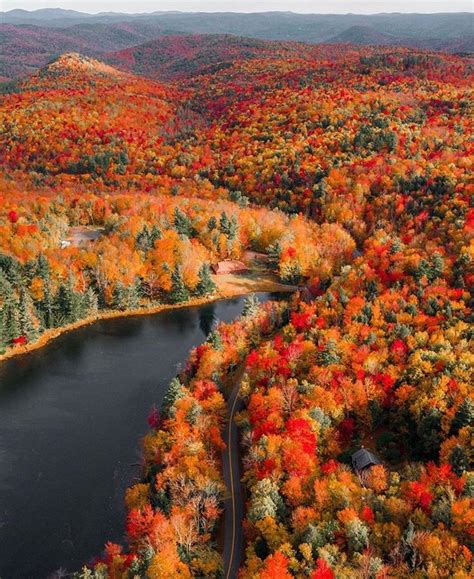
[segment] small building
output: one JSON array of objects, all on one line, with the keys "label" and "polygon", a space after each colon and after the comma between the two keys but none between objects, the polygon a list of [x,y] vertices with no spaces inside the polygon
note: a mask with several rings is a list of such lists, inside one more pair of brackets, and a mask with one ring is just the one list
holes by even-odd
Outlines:
[{"label": "small building", "polygon": [[381,464],[381,461],[370,451],[364,448],[361,448],[352,455],[352,465],[356,473],[360,475],[364,471],[365,471],[375,465]]},{"label": "small building", "polygon": [[248,268],[242,261],[232,260],[224,260],[212,265],[213,273],[218,275],[240,273],[247,272]]}]

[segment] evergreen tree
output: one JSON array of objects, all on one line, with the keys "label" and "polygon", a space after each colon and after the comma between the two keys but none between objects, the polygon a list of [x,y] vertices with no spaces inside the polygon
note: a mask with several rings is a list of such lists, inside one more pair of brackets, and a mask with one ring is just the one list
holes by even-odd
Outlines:
[{"label": "evergreen tree", "polygon": [[210,232],[216,229],[217,227],[217,221],[215,217],[213,216],[211,216],[208,221],[207,227],[209,231]]},{"label": "evergreen tree", "polygon": [[183,396],[183,387],[179,379],[175,376],[170,383],[167,391],[164,397],[162,405],[162,410],[163,416],[167,417],[172,416],[173,412],[172,409],[176,401]]},{"label": "evergreen tree", "polygon": [[177,207],[176,207],[174,211],[174,215],[173,222],[175,230],[180,234],[189,237],[193,237],[193,229],[191,221],[188,216]]},{"label": "evergreen tree", "polygon": [[466,426],[474,426],[474,402],[472,398],[466,397],[460,405],[457,410],[454,416],[451,427],[451,432],[456,433],[462,428]]},{"label": "evergreen tree", "polygon": [[150,234],[146,223],[141,230],[137,234],[135,239],[137,248],[145,252],[150,248]]},{"label": "evergreen tree", "polygon": [[133,310],[139,308],[139,294],[140,282],[138,279],[138,286],[136,282],[127,288],[127,309]]},{"label": "evergreen tree", "polygon": [[217,350],[218,350],[222,349],[223,345],[222,337],[221,336],[219,332],[215,330],[212,330],[207,338],[207,342],[211,345],[212,349]]},{"label": "evergreen tree", "polygon": [[190,295],[188,290],[184,282],[181,267],[178,265],[176,265],[173,271],[171,276],[172,282],[172,286],[171,290],[169,294],[169,299],[172,303],[176,303],[185,302],[189,300]]},{"label": "evergreen tree", "polygon": [[112,308],[123,311],[127,309],[128,302],[128,298],[126,289],[122,282],[117,282],[117,283],[113,291],[112,300]]},{"label": "evergreen tree", "polygon": [[38,334],[36,327],[36,318],[33,304],[31,298],[25,288],[21,288],[18,310],[18,314],[20,330],[20,335],[27,337],[28,342],[32,342],[37,338]]},{"label": "evergreen tree", "polygon": [[251,294],[244,299],[244,304],[242,312],[242,317],[249,317],[255,315],[258,311],[260,303],[258,298],[255,294]]},{"label": "evergreen tree", "polygon": [[55,321],[58,326],[66,324],[73,323],[81,318],[83,313],[83,303],[81,295],[74,290],[74,285],[72,276],[70,276],[67,284],[61,284],[55,299],[54,307],[56,314],[56,319]]},{"label": "evergreen tree", "polygon": [[84,296],[84,304],[85,312],[87,316],[95,316],[98,311],[98,297],[96,293],[92,287],[89,287],[86,292]]},{"label": "evergreen tree", "polygon": [[456,445],[453,449],[451,453],[449,458],[449,462],[451,466],[454,473],[459,477],[461,477],[465,471],[468,471],[470,466],[468,457],[466,451],[460,445]]},{"label": "evergreen tree", "polygon": [[208,263],[204,263],[201,267],[199,271],[198,276],[199,280],[195,290],[197,296],[203,296],[214,293],[216,290],[216,285],[211,277],[211,272],[210,267]]},{"label": "evergreen tree", "polygon": [[361,552],[367,547],[369,534],[367,528],[361,520],[356,518],[349,522],[346,526],[346,532],[347,540],[349,548],[352,552]]},{"label": "evergreen tree", "polygon": [[157,225],[153,225],[151,230],[150,233],[150,237],[151,247],[153,247],[156,240],[158,240],[162,238],[162,234],[160,229],[159,229]]},{"label": "evergreen tree", "polygon": [[36,267],[36,272],[39,278],[40,277],[43,281],[44,282],[48,277],[49,279],[50,271],[50,267],[48,262],[46,258],[43,254],[39,254],[37,258]]},{"label": "evergreen tree", "polygon": [[50,280],[48,275],[43,281],[43,299],[39,302],[38,307],[42,320],[43,326],[47,329],[54,327],[54,310],[52,293]]},{"label": "evergreen tree", "polygon": [[3,272],[0,269],[0,297],[1,301],[0,316],[0,349],[4,350],[7,345],[11,344],[12,340],[20,335],[20,329],[18,317],[18,305],[15,293],[12,285],[8,280]]},{"label": "evergreen tree", "polygon": [[267,248],[267,253],[270,261],[270,265],[274,268],[278,267],[281,255],[282,249],[280,241],[277,240],[271,245]]}]

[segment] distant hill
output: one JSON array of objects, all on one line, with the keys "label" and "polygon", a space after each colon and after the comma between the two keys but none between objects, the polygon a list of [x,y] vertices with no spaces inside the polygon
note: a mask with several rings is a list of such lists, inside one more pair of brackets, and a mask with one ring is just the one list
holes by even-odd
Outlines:
[{"label": "distant hill", "polygon": [[241,62],[258,58],[268,57],[273,59],[284,58],[304,58],[314,51],[314,46],[290,42],[266,41],[231,35],[167,35],[144,44],[104,55],[103,59],[111,64],[124,70],[154,78],[165,79],[180,78],[212,73],[231,66],[237,60]]},{"label": "distant hill", "polygon": [[363,45],[396,46],[407,46],[417,48],[423,48],[456,53],[457,52],[474,52],[474,34],[466,35],[459,38],[420,38],[418,39],[406,36],[398,36],[391,34],[380,32],[368,26],[361,26],[357,25],[347,29],[328,40],[329,43]]},{"label": "distant hill", "polygon": [[218,33],[242,35],[260,38],[314,42],[322,42],[354,26],[368,26],[382,33],[417,38],[457,38],[473,33],[473,15],[468,13],[403,14],[397,13],[388,13],[367,15],[353,14],[338,15],[324,14],[298,14],[290,12],[230,13],[217,13],[154,12],[146,14],[127,14],[110,12],[94,14],[58,9],[43,9],[34,11],[14,10],[2,13],[2,22],[13,24],[34,24],[51,27],[62,27],[82,23],[101,23],[134,22],[159,24],[169,30],[191,33]]},{"label": "distant hill", "polygon": [[[474,52],[474,19],[471,13],[415,14],[336,15],[298,14],[287,12],[272,12],[248,14],[238,13],[201,13],[155,12],[148,14],[128,14],[108,12],[94,15],[71,10],[44,9],[35,11],[15,10],[1,13],[0,36],[0,77],[15,78],[27,75],[60,54],[69,51],[76,51],[93,56],[97,56],[130,48],[166,35],[224,34],[264,40],[307,42],[312,44],[327,43],[350,43],[358,45],[389,45],[408,46],[452,52]],[[140,57],[135,50],[135,65],[139,67]],[[174,55],[162,55],[168,57],[174,62]]]},{"label": "distant hill", "polygon": [[163,29],[157,24],[122,22],[107,24],[96,22],[82,23],[64,28],[57,28],[26,24],[17,25],[9,24],[0,24],[0,76],[11,78],[23,77],[36,70],[64,52],[76,51],[93,56],[98,56],[103,53],[141,44],[164,33]]},{"label": "distant hill", "polygon": [[355,25],[349,28],[329,39],[329,43],[348,43],[358,45],[386,45],[399,44],[399,38],[393,35],[380,32],[368,26]]}]

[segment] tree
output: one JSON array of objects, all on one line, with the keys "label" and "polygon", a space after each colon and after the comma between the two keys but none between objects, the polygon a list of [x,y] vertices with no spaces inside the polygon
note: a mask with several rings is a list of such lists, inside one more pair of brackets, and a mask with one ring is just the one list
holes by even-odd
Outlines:
[{"label": "tree", "polygon": [[126,289],[122,282],[117,282],[113,292],[112,304],[112,308],[123,311],[127,309],[128,305],[128,297]]},{"label": "tree", "polygon": [[211,272],[210,267],[208,263],[204,263],[199,270],[198,275],[199,280],[195,290],[196,295],[201,296],[212,294],[216,291],[216,285],[211,277]]},{"label": "tree", "polygon": [[171,290],[169,294],[169,299],[171,303],[178,303],[185,302],[189,300],[190,296],[189,292],[184,282],[182,273],[182,269],[180,265],[176,265],[172,273],[171,277],[172,285]]},{"label": "tree", "polygon": [[214,330],[212,331],[211,331],[207,339],[207,341],[211,346],[214,350],[218,350],[222,349],[223,345],[223,343],[222,338],[218,330]]},{"label": "tree", "polygon": [[251,294],[244,299],[244,304],[242,312],[242,317],[250,317],[254,315],[258,312],[258,307],[259,309],[260,302],[256,294]]},{"label": "tree", "polygon": [[3,272],[0,269],[0,297],[2,300],[0,311],[0,348],[5,348],[6,346],[11,344],[12,340],[18,337],[20,328],[18,317],[18,305],[14,290],[11,284],[7,279]]},{"label": "tree", "polygon": [[55,296],[54,308],[56,312],[56,325],[62,325],[72,323],[81,318],[83,313],[83,309],[82,296],[74,290],[72,276],[70,276],[67,284],[60,284],[56,297]]},{"label": "tree", "polygon": [[470,397],[466,397],[457,409],[452,422],[451,428],[451,432],[456,433],[462,428],[466,426],[474,426],[474,400]]},{"label": "tree", "polygon": [[349,549],[354,552],[361,552],[367,547],[368,543],[368,529],[360,519],[356,518],[346,524],[346,533]]},{"label": "tree", "polygon": [[165,394],[162,405],[162,412],[164,416],[170,416],[172,413],[172,408],[177,400],[183,396],[183,387],[181,383],[178,378],[173,378],[169,385],[168,389]]},{"label": "tree", "polygon": [[98,297],[94,289],[90,286],[87,290],[84,297],[84,305],[87,315],[91,316],[95,316],[98,311]]},{"label": "tree", "polygon": [[177,207],[176,207],[174,211],[174,215],[173,222],[175,230],[181,235],[188,237],[192,237],[194,232],[193,231],[192,223],[188,216]]},{"label": "tree", "polygon": [[28,342],[32,342],[37,338],[38,332],[37,333],[36,318],[33,303],[28,293],[25,288],[21,288],[20,292],[19,307],[18,305],[19,313],[19,323],[21,335],[27,338]]},{"label": "tree", "polygon": [[461,477],[465,471],[468,471],[470,466],[468,457],[466,451],[460,445],[456,445],[453,449],[450,455],[449,460],[453,471],[457,476]]}]

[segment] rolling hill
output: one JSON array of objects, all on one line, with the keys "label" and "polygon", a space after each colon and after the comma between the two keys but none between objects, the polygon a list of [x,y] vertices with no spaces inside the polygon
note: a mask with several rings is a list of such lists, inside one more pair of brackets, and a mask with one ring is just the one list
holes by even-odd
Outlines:
[{"label": "rolling hill", "polygon": [[75,11],[55,9],[47,9],[34,11],[16,10],[1,13],[0,36],[0,76],[9,79],[25,76],[61,53],[74,50],[96,57],[102,54],[126,49],[166,35],[224,34],[264,40],[295,41],[314,44],[325,43],[351,43],[359,45],[386,45],[409,46],[453,52],[470,52],[474,51],[473,16],[467,13],[433,14],[409,14],[339,15],[297,14],[289,12],[273,12],[249,14],[229,13],[201,13],[155,12],[148,14],[101,13],[92,15]]}]

